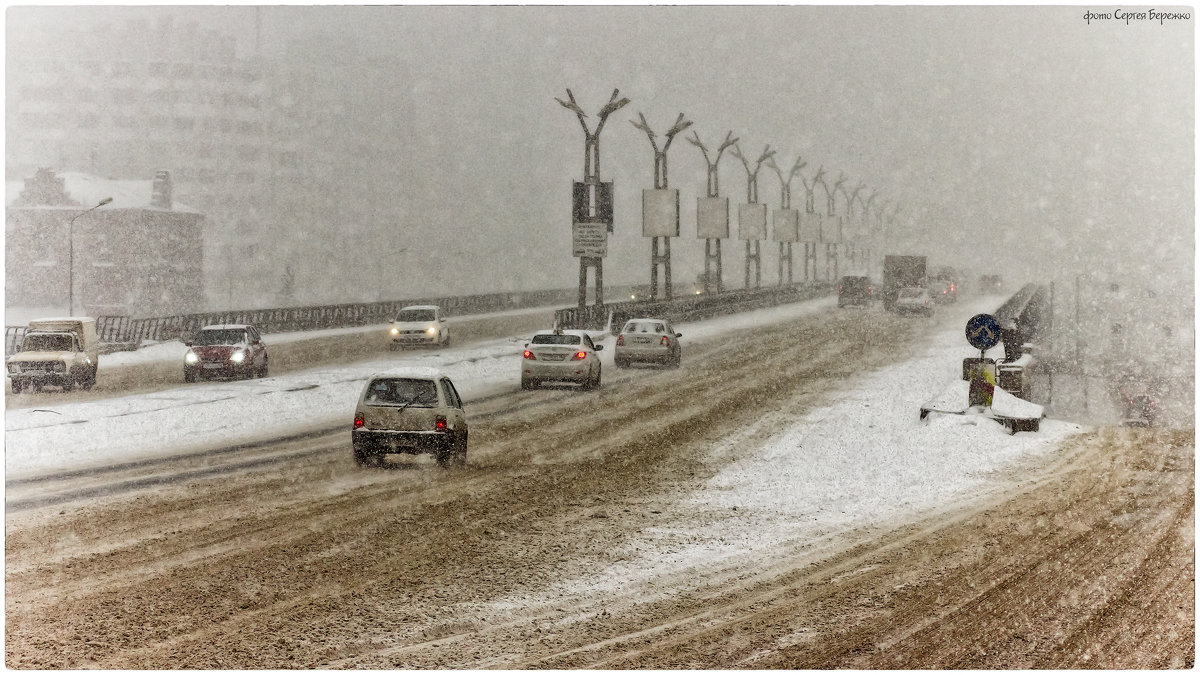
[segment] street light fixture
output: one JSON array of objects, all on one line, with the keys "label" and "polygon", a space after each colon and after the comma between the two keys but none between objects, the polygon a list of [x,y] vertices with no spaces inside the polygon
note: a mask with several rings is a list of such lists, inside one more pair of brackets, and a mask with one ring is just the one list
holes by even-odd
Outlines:
[{"label": "street light fixture", "polygon": [[113,201],[112,197],[105,197],[95,205],[77,214],[70,219],[69,224],[69,260],[68,265],[69,287],[68,291],[69,301],[69,316],[74,316],[74,257],[73,253],[74,237],[74,226],[75,220],[87,213],[102,206],[109,204]]}]

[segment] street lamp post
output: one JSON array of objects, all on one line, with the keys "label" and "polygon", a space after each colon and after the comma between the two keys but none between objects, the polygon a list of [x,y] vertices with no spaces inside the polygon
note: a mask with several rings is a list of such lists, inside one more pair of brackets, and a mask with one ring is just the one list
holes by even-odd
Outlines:
[{"label": "street lamp post", "polygon": [[69,249],[68,276],[69,316],[74,316],[74,256],[73,252],[74,244],[74,224],[77,219],[83,215],[95,209],[108,204],[114,200],[110,197],[105,197],[99,201],[96,205],[81,212],[72,217],[69,222]]},{"label": "street lamp post", "polygon": [[[844,188],[840,189],[846,199],[846,210],[845,223],[852,223],[853,211],[853,203],[858,197],[859,192],[866,186],[860,182],[851,193]],[[845,245],[852,268],[857,258],[857,251],[853,244],[847,242]]]},{"label": "street lamp post", "polygon": [[[767,164],[776,172],[781,184],[781,208],[785,213],[790,211],[791,190],[790,186],[793,178],[808,163],[802,161],[802,157],[798,156],[786,179],[773,158],[768,159]],[[780,287],[784,284],[784,276],[783,272],[785,259],[787,264],[787,282],[790,286],[793,282],[793,271],[792,244],[791,240],[786,241],[780,240],[779,245],[780,250],[778,272]]]},{"label": "street lamp post", "polygon": [[[633,126],[645,132],[652,146],[654,153],[654,190],[669,190],[667,164],[667,152],[675,135],[692,125],[693,121],[685,120],[684,114],[680,113],[675,123],[666,133],[666,140],[661,149],[657,145],[656,136],[649,126],[643,114],[639,112],[639,121],[631,121]],[[658,266],[663,265],[665,294],[667,301],[672,299],[671,261],[670,256],[670,236],[652,235],[651,240],[651,300],[657,299],[658,279]],[[659,241],[661,237],[664,250],[660,256]],[[678,209],[675,208],[675,225],[678,226]],[[678,202],[676,190],[676,207]],[[643,219],[647,218],[644,212]]]},{"label": "street lamp post", "polygon": [[599,147],[599,137],[608,116],[631,101],[627,98],[618,98],[619,92],[614,88],[609,102],[598,112],[599,120],[594,130],[589,129],[585,119],[587,115],[576,102],[571,90],[567,89],[568,101],[556,98],[561,105],[576,114],[585,134],[584,181],[573,185],[573,248],[577,248],[575,255],[580,259],[578,309],[581,322],[584,318],[587,292],[587,268],[593,268],[595,284],[595,305],[600,306],[604,305],[603,290],[603,258],[607,251],[607,234],[613,230],[612,202],[612,183],[601,183],[599,175],[600,158]]},{"label": "street lamp post", "polygon": [[[818,232],[817,241],[810,242],[805,241],[804,277],[806,281],[816,281],[817,272],[816,253],[820,238]],[[805,214],[815,214],[815,198],[814,193],[817,181],[821,180],[824,170],[823,166],[818,168],[811,184],[801,174],[801,179],[806,191]],[[810,276],[810,266],[811,268],[811,279]]]},{"label": "street lamp post", "polygon": [[[842,238],[840,218],[837,225],[838,229],[837,243],[825,243],[826,252],[825,257],[827,277],[830,281],[838,276],[838,247]],[[820,180],[827,197],[827,214],[831,219],[835,217],[836,207],[836,193],[841,187],[845,180],[844,175],[840,174],[832,189],[831,189],[819,171],[816,180]]]},{"label": "street lamp post", "polygon": [[[723,293],[723,278],[721,254],[721,239],[716,237],[705,237],[705,256],[704,293]],[[717,169],[718,164],[723,153],[727,148],[736,143],[738,139],[732,137],[732,131],[728,132],[726,137],[717,150],[715,159],[710,159],[707,148],[702,143],[697,133],[693,130],[693,136],[687,140],[701,150],[708,168],[706,196],[711,199],[719,198],[719,175]],[[716,279],[715,285],[713,281],[714,274]],[[724,218],[727,226],[728,218]]]},{"label": "street lamp post", "polygon": [[[763,151],[756,161],[752,171],[749,160],[741,153],[739,144],[734,144],[732,154],[742,162],[747,174],[747,205],[758,205],[758,190],[757,179],[758,173],[763,163],[775,154],[775,150],[770,150],[769,145],[765,146]],[[750,288],[750,271],[752,262],[755,269],[755,289],[761,286],[761,240],[753,237],[753,250],[751,243],[752,239],[747,236],[744,282],[744,288]],[[740,221],[739,227],[743,226]]]}]

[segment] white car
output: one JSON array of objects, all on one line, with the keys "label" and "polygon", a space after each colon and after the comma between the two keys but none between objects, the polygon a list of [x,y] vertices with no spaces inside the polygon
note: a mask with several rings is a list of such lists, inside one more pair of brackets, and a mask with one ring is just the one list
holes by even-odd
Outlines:
[{"label": "white car", "polygon": [[395,350],[405,346],[427,345],[445,347],[450,345],[450,331],[443,313],[438,305],[414,305],[404,307],[399,310],[390,327],[390,349]]},{"label": "white car", "polygon": [[636,362],[661,364],[678,367],[681,359],[681,348],[678,339],[682,334],[675,331],[670,322],[664,319],[648,318],[638,318],[627,321],[617,336],[614,351],[614,362],[617,367],[622,368]]},{"label": "white car", "polygon": [[598,388],[601,383],[601,363],[597,352],[603,350],[603,345],[595,345],[589,334],[580,330],[545,330],[537,332],[526,345],[523,354],[521,369],[521,389],[536,388],[540,383],[549,381],[578,383],[587,389]]},{"label": "white car", "polygon": [[461,399],[450,378],[434,368],[405,367],[377,374],[370,378],[360,396],[355,412],[352,431],[353,458],[359,466],[372,462],[379,463],[389,454],[433,454],[440,466],[465,464],[468,440],[468,425]]},{"label": "white car", "polygon": [[900,313],[917,313],[927,316],[933,315],[933,301],[927,289],[918,287],[901,288],[895,304],[895,312]]}]

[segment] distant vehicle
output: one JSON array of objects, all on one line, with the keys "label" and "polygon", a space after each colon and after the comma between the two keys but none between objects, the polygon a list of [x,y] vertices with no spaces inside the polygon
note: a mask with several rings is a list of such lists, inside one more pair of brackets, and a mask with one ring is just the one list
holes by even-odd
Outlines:
[{"label": "distant vehicle", "polygon": [[868,276],[847,275],[841,278],[838,289],[838,307],[842,308],[850,305],[859,306],[868,306],[873,298],[874,289]]},{"label": "distant vehicle", "polygon": [[1002,275],[990,274],[988,275],[981,275],[979,278],[979,293],[987,293],[998,292],[1003,289]]},{"label": "distant vehicle", "polygon": [[930,295],[937,304],[947,304],[957,302],[957,295],[956,286],[951,282],[939,280],[932,282],[929,286]]},{"label": "distant vehicle", "polygon": [[27,386],[38,392],[44,386],[58,386],[65,392],[78,386],[85,390],[92,389],[97,379],[99,347],[95,318],[86,317],[67,317],[31,320],[16,353],[6,359],[6,366],[13,394],[21,393]]},{"label": "distant vehicle", "polygon": [[525,346],[521,368],[521,389],[532,389],[547,381],[574,382],[586,389],[594,389],[601,385],[601,364],[597,353],[603,349],[603,345],[595,345],[588,333],[578,330],[557,330],[539,330]]},{"label": "distant vehicle", "polygon": [[1122,425],[1133,427],[1148,427],[1153,426],[1157,415],[1156,402],[1152,397],[1146,394],[1139,394],[1129,398],[1127,402]]},{"label": "distant vehicle", "polygon": [[221,324],[203,327],[184,343],[189,347],[184,359],[184,378],[186,382],[216,378],[237,378],[266,377],[269,372],[267,347],[256,327],[245,324]]},{"label": "distant vehicle", "polygon": [[681,347],[678,339],[683,334],[676,332],[668,320],[653,318],[639,318],[628,320],[617,336],[614,349],[614,362],[617,368],[624,368],[633,363],[655,363],[676,367],[681,363]]},{"label": "distant vehicle", "polygon": [[885,309],[893,309],[901,289],[926,286],[927,276],[926,270],[927,262],[926,256],[902,255],[885,255],[884,262],[882,284],[882,298]]},{"label": "distant vehicle", "polygon": [[927,289],[922,287],[901,288],[893,309],[898,313],[917,313],[930,317],[933,313],[933,301]]},{"label": "distant vehicle", "polygon": [[462,400],[449,377],[433,368],[405,367],[371,376],[361,394],[355,410],[352,433],[353,458],[360,467],[369,463],[382,464],[388,454],[432,454],[441,467],[466,464],[469,429]]},{"label": "distant vehicle", "polygon": [[450,331],[443,313],[438,305],[414,305],[401,308],[390,325],[390,348],[394,350],[407,346],[428,345],[446,347],[450,345]]}]

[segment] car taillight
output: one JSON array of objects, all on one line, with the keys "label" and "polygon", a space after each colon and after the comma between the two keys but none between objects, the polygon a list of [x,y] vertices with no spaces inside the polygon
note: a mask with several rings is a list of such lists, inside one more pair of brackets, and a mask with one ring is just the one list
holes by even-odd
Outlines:
[{"label": "car taillight", "polygon": [[625,343],[624,340],[623,334],[619,334],[616,341],[616,346],[624,346]]},{"label": "car taillight", "polygon": [[664,334],[661,338],[660,343],[662,345],[668,345],[669,343],[669,337],[665,335]]},{"label": "car taillight", "polygon": [[536,358],[532,352],[526,349],[523,353],[523,358],[527,359],[536,360]]},{"label": "car taillight", "polygon": [[353,425],[355,429],[363,427],[365,423],[364,414],[360,412],[355,414]]},{"label": "car taillight", "polygon": [[582,360],[586,358],[587,356],[587,352],[581,351],[575,354],[573,358],[577,360]]},{"label": "car taillight", "polygon": [[954,286],[956,285],[952,284],[950,286],[950,291],[954,291],[956,287]]},{"label": "car taillight", "polygon": [[843,291],[844,289],[844,287],[843,286],[839,286],[839,293]]},{"label": "car taillight", "polygon": [[447,430],[447,420],[445,416],[438,415],[435,419],[435,431],[443,432]]}]

